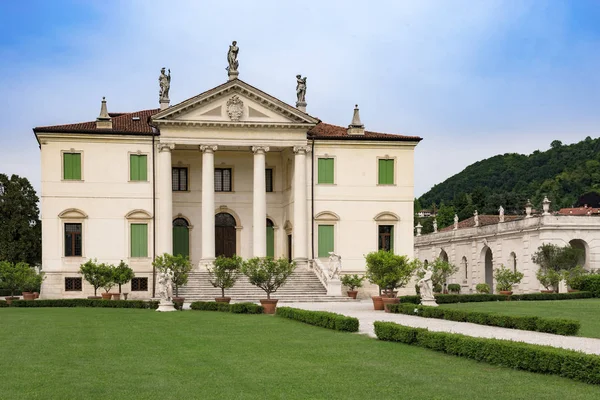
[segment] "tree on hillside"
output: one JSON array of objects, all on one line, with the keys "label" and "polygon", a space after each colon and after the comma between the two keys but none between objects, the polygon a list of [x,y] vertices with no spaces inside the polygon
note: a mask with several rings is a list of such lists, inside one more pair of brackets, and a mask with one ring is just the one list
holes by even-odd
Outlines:
[{"label": "tree on hillside", "polygon": [[0,260],[13,263],[24,262],[30,265],[39,265],[41,261],[41,223],[39,217],[38,198],[35,191],[27,179],[13,174],[10,178],[4,174],[0,174]]},{"label": "tree on hillside", "polygon": [[436,216],[436,220],[438,225],[438,230],[448,226],[452,225],[454,221],[455,210],[453,206],[447,206],[442,202]]}]

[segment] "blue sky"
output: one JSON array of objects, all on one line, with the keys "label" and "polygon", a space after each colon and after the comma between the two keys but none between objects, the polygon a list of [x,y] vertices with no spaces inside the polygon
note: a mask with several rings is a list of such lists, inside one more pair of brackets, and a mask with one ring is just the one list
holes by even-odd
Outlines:
[{"label": "blue sky", "polygon": [[239,41],[240,78],[291,104],[295,101],[295,74],[308,75],[308,112],[327,122],[345,126],[351,121],[353,105],[359,103],[362,119],[368,130],[423,136],[415,156],[415,195],[422,193],[475,161],[506,152],[530,153],[536,149],[545,150],[555,138],[569,144],[600,133],[600,4],[599,0],[549,1],[440,0],[356,2],[352,1],[172,1],[25,1],[0,1],[0,106],[3,111],[0,126],[0,172],[27,176],[38,190],[40,186],[39,152],[31,127],[91,120],[98,115],[101,96],[107,96],[109,111],[130,111],[158,107],[157,76],[162,65],[172,69],[171,99],[174,104],[226,81],[226,51],[231,40]]}]

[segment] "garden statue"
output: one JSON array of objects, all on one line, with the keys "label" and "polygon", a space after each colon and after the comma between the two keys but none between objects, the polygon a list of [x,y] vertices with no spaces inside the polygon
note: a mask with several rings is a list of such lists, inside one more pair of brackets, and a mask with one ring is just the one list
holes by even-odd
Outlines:
[{"label": "garden statue", "polygon": [[160,301],[159,307],[156,311],[176,311],[173,305],[172,299],[173,295],[173,278],[174,274],[171,269],[167,269],[167,270],[163,272],[159,272],[158,279],[158,290],[157,290]]},{"label": "garden statue", "polygon": [[159,96],[159,100],[169,100],[169,96],[170,84],[171,78],[170,69],[168,70],[168,74],[165,73],[165,67],[161,68],[161,73],[159,77],[159,83],[160,89]]},{"label": "garden statue", "polygon": [[333,252],[329,252],[329,268],[330,274],[329,278],[332,279],[339,279],[339,274],[341,270],[341,256],[336,254]]},{"label": "garden statue", "polygon": [[423,278],[418,281],[419,290],[420,290],[421,301],[421,305],[428,306],[437,306],[433,292],[432,287],[432,280],[433,270],[430,265],[425,271]]}]

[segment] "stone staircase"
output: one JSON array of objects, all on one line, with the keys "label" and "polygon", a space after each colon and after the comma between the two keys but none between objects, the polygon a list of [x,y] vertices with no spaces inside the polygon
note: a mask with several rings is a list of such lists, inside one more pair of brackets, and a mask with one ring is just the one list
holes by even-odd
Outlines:
[{"label": "stone staircase", "polygon": [[[344,296],[327,296],[327,291],[318,278],[312,271],[306,270],[302,271],[296,270],[288,279],[285,285],[280,288],[270,297],[277,299],[281,302],[317,302],[356,301]],[[207,271],[190,272],[187,286],[179,288],[179,296],[184,297],[186,302],[197,301],[214,301],[214,297],[221,297],[221,290],[212,286],[209,280],[209,275]],[[237,281],[234,287],[225,291],[225,297],[232,297],[232,302],[241,302],[245,301],[256,302],[260,299],[266,299],[266,294],[263,290],[251,285],[246,277],[242,275]]]}]

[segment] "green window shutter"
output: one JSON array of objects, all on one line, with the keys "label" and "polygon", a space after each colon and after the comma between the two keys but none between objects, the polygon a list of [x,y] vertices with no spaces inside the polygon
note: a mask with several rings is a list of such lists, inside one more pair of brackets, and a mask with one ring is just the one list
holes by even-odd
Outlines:
[{"label": "green window shutter", "polygon": [[394,184],[394,160],[390,160],[380,159],[379,162],[379,175],[378,184]]},{"label": "green window shutter", "polygon": [[334,184],[334,158],[318,158],[318,184]]},{"label": "green window shutter", "polygon": [[63,153],[63,179],[68,180],[81,180],[81,153]]},{"label": "green window shutter", "polygon": [[139,176],[138,172],[139,168],[139,160],[137,155],[130,155],[130,179],[131,181],[135,181],[139,180]]},{"label": "green window shutter", "polygon": [[394,184],[394,161],[392,158],[391,160],[387,160],[387,172],[388,184]]},{"label": "green window shutter", "polygon": [[147,257],[148,253],[148,231],[147,224],[131,224],[131,257]]},{"label": "green window shutter", "polygon": [[330,252],[334,251],[334,225],[318,225],[318,257],[328,257]]},{"label": "green window shutter", "polygon": [[189,231],[187,227],[183,226],[173,226],[173,255],[178,255],[189,256]]},{"label": "green window shutter", "polygon": [[378,182],[379,184],[383,184],[385,183],[387,179],[386,175],[387,171],[386,166],[386,160],[382,159],[379,159],[379,177]]},{"label": "green window shutter", "polygon": [[139,155],[138,158],[138,176],[140,181],[147,181],[147,156],[145,155]]},{"label": "green window shutter", "polygon": [[266,255],[269,257],[274,257],[274,227],[272,226],[267,226],[266,229]]}]

